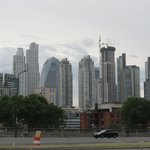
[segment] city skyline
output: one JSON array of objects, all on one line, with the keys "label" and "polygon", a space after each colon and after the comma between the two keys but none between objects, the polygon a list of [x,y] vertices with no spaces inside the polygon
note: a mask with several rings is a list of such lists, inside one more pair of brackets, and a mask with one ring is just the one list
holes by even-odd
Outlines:
[{"label": "city skyline", "polygon": [[[109,47],[105,46],[107,47],[101,47],[101,51],[103,49],[111,48],[115,49],[115,47],[113,47],[107,46]],[[24,53],[23,48],[19,48],[17,49],[17,53],[19,53],[18,49],[19,50],[22,50],[21,54],[22,53]],[[97,68],[97,66],[93,67],[96,69],[96,67],[99,72],[100,67],[99,69],[99,65]],[[90,55],[85,55],[87,56],[83,56],[85,57],[83,58],[90,57]],[[116,60],[115,64],[116,69],[117,68],[117,64],[118,65]],[[42,72],[41,70],[40,74],[40,78],[41,78]],[[116,73],[115,78],[117,78],[117,72],[116,71],[115,75]],[[36,44],[34,43],[30,43],[30,48],[32,44]],[[62,60],[67,60],[67,58],[63,58]],[[137,65],[132,64],[131,67],[133,66],[133,67]],[[122,55],[126,55],[124,52]],[[62,62],[61,61],[61,60],[58,59],[58,61]],[[7,74],[7,72],[4,72],[4,74]],[[144,95],[141,95],[141,97],[144,97]],[[38,87],[40,88],[40,83]],[[80,61],[77,63],[80,64]],[[28,50],[26,52],[29,50],[31,49],[26,49]],[[78,98],[78,102],[79,104],[79,100]],[[117,61],[118,58],[116,58]],[[114,82],[117,83],[117,82],[118,81]],[[116,99],[117,101],[117,96]],[[36,45],[38,45],[37,43]],[[15,54],[14,56],[16,56]],[[52,58],[54,58],[53,56]],[[48,59],[50,59],[49,57]],[[138,65],[137,67],[139,67]],[[146,67],[145,69],[147,69]],[[78,106],[77,104],[76,106]],[[44,64],[43,65],[44,67]],[[79,77],[78,78],[79,80]],[[144,82],[143,83],[144,85]],[[36,94],[36,91],[35,92]]]},{"label": "city skyline", "polygon": [[[13,56],[16,52],[17,48],[21,47],[27,50],[30,42],[35,42],[39,44],[39,59],[40,71],[46,59],[50,57],[57,57],[58,59],[67,58],[73,66],[74,104],[77,105],[78,101],[78,80],[78,62],[86,55],[90,55],[94,62],[95,66],[99,66],[99,49],[98,44],[99,35],[101,35],[102,43],[109,41],[116,48],[115,59],[123,53],[127,53],[127,65],[136,65],[140,67],[141,81],[141,93],[143,93],[143,82],[145,79],[145,62],[149,56],[149,37],[150,33],[149,27],[150,23],[148,19],[150,16],[150,1],[146,0],[131,0],[133,1],[125,0],[120,1],[118,0],[93,0],[95,1],[87,0],[77,1],[64,0],[60,1],[46,0],[44,2],[41,0],[36,1],[32,0],[14,0],[10,1],[6,0],[0,0],[0,4],[1,12],[0,16],[1,20],[0,29],[1,34],[0,37],[0,72],[5,73],[12,73],[12,60]],[[8,57],[9,55],[9,59],[5,59]]]}]

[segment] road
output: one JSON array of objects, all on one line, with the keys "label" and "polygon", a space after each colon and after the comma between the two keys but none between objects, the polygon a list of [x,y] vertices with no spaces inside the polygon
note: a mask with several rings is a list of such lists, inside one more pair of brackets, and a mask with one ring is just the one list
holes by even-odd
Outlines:
[{"label": "road", "polygon": [[[53,145],[70,144],[90,144],[109,143],[109,144],[112,143],[135,143],[144,142],[149,143],[150,141],[150,137],[126,137],[110,138],[99,138],[97,139],[93,137],[84,137],[86,138],[80,137],[82,138],[41,138],[41,142],[40,140],[41,145]],[[3,145],[33,145],[34,141],[34,138],[17,138],[11,137],[13,138],[0,138],[0,143],[1,147]]]}]

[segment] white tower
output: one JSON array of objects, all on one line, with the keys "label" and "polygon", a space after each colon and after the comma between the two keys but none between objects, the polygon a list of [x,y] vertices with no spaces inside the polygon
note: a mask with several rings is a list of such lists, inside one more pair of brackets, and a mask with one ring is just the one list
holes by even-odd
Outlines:
[{"label": "white tower", "polygon": [[37,89],[39,85],[40,76],[39,69],[38,54],[39,49],[38,44],[34,43],[31,43],[30,45],[30,49],[26,51],[26,62],[28,67],[27,78],[27,93],[28,95],[34,93],[35,91],[35,89]]},{"label": "white tower", "polygon": [[95,106],[95,103],[97,103],[97,84],[99,80],[99,69],[94,67],[94,63],[90,57],[89,55],[87,56],[85,56],[79,63],[79,73],[78,77],[79,81],[78,80],[79,88],[79,108],[83,110],[88,110]]},{"label": "white tower", "polygon": [[73,89],[72,82],[72,67],[68,60],[66,59],[68,58],[65,58],[61,60],[59,64],[61,65],[59,65],[60,79],[60,103],[59,105],[63,107],[71,107],[72,105],[72,87]]},{"label": "white tower", "polygon": [[27,66],[25,62],[25,57],[23,52],[23,48],[18,48],[16,55],[13,56],[13,74],[17,77],[15,78],[20,78],[18,79],[19,81],[19,95],[24,95],[24,97],[27,93],[26,88],[27,90],[26,76],[26,72],[22,72],[26,70],[27,70]]}]

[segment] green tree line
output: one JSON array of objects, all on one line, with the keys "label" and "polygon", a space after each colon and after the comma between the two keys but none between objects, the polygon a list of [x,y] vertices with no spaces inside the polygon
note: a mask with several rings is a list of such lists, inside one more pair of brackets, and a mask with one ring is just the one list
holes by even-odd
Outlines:
[{"label": "green tree line", "polygon": [[145,98],[128,98],[124,103],[122,107],[122,111],[121,109],[122,115],[122,119],[126,128],[135,129],[142,129],[146,128],[150,126],[150,101],[148,100],[143,99]]},{"label": "green tree line", "polygon": [[15,96],[11,97],[7,96],[0,97],[0,122],[2,126],[7,127],[14,127],[16,123],[19,124],[19,123],[23,124],[27,124],[29,128],[59,128],[59,127],[64,125],[65,121],[66,118],[65,113],[61,108],[56,106],[52,104],[49,104],[46,99],[42,96],[36,94],[32,94],[28,96]]},{"label": "green tree line", "polygon": [[[27,124],[29,128],[57,128],[61,127],[65,125],[66,118],[67,118],[63,109],[59,107],[52,104],[49,104],[46,99],[42,96],[36,94],[32,94],[28,96],[12,96],[14,97],[4,96],[0,97],[0,122],[1,126],[8,127],[15,127],[16,122],[18,123]],[[124,103],[121,110],[122,117],[122,121],[125,128],[138,129],[143,129],[149,127],[150,127],[150,101],[143,98],[128,98]]]}]

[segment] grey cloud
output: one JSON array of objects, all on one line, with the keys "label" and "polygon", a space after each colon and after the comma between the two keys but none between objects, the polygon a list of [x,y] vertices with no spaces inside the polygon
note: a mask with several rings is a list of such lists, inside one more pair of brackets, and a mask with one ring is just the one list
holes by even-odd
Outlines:
[{"label": "grey cloud", "polygon": [[56,47],[57,46],[47,45],[39,45],[39,47],[42,53],[43,52],[49,51],[56,52],[58,51]]},{"label": "grey cloud", "polygon": [[84,45],[82,46],[88,47],[86,48],[92,47],[96,45],[96,42],[93,40],[89,38],[90,39],[85,39],[82,41],[80,42]]},{"label": "grey cloud", "polygon": [[9,63],[9,65],[0,67],[0,73],[12,73],[12,67]]},{"label": "grey cloud", "polygon": [[137,58],[137,55],[127,55],[127,57]]},{"label": "grey cloud", "polygon": [[47,58],[52,57],[56,57],[57,59],[59,54],[60,56],[58,48],[56,47],[58,46],[48,45],[40,45],[39,48],[39,56],[40,62],[44,63],[45,62]]},{"label": "grey cloud", "polygon": [[13,51],[13,52],[17,49],[13,47],[2,47],[1,46],[0,51],[8,52],[9,50],[9,52]]},{"label": "grey cloud", "polygon": [[65,47],[65,48],[62,49],[66,50],[61,52],[61,56],[68,58],[69,61],[73,64],[78,64],[78,63],[81,59],[82,58],[86,55],[87,55],[87,54],[86,50],[84,54],[83,50],[82,52],[81,49],[79,49],[73,50]]},{"label": "grey cloud", "polygon": [[81,41],[76,41],[71,43],[67,43],[59,45],[60,47],[61,48],[68,54],[75,58],[75,56],[78,60],[81,56],[82,57],[89,54],[89,51],[92,46],[94,46],[94,41],[93,41],[89,39],[85,39]]},{"label": "grey cloud", "polygon": [[96,67],[99,66],[99,56],[97,57],[92,55],[91,57],[94,62],[94,66]]},{"label": "grey cloud", "polygon": [[12,42],[10,41],[1,41],[1,43],[6,44]]},{"label": "grey cloud", "polygon": [[[79,53],[82,54],[80,53],[84,54],[82,53],[87,53],[86,47],[85,49],[81,44],[82,43],[78,43],[74,42],[75,43],[63,44],[62,44],[59,46],[65,49],[70,49],[70,51],[71,51],[77,54]],[[73,50],[74,51],[72,51],[72,50]]]},{"label": "grey cloud", "polygon": [[57,48],[55,46],[47,45],[39,45],[39,59],[40,71],[42,68],[42,66],[46,60],[48,58],[54,56],[52,57],[57,57],[55,56],[57,52]]},{"label": "grey cloud", "polygon": [[[68,57],[70,59],[75,60],[80,57],[88,54],[88,48],[84,46],[86,45],[87,46],[88,44],[84,44],[83,45],[83,41],[79,41],[79,42],[66,43],[62,44],[58,44],[54,46],[55,45],[41,45],[40,48],[40,53],[43,55],[49,55],[49,57],[59,57],[57,58]],[[89,43],[91,42],[87,42],[85,43]],[[43,52],[45,53],[47,54],[43,54]],[[93,44],[89,44],[89,45],[91,45]]]},{"label": "grey cloud", "polygon": [[40,62],[44,63],[45,62],[47,58],[52,57],[56,57],[57,53],[57,48],[55,46],[47,45],[40,45],[39,48],[39,54]]},{"label": "grey cloud", "polygon": [[35,35],[23,34],[19,36],[23,37],[21,38],[29,38],[39,40],[41,40],[41,37]]},{"label": "grey cloud", "polygon": [[16,53],[16,48],[10,47],[2,47],[4,48],[0,48],[0,55],[1,53],[0,58],[0,72],[5,73],[5,72],[10,73],[12,72],[12,69],[13,55],[17,54]]}]

